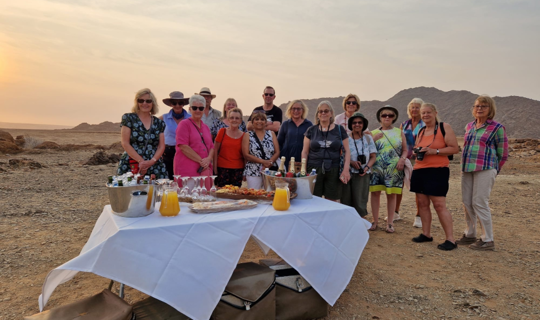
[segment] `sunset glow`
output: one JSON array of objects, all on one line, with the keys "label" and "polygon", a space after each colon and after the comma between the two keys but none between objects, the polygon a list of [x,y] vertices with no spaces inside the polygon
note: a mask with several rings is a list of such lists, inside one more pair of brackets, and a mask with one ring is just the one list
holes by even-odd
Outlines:
[{"label": "sunset glow", "polygon": [[[293,99],[343,96],[351,92],[358,94],[362,100],[386,100],[400,90],[418,86],[436,87],[442,90],[466,90],[500,96],[519,95],[539,100],[540,67],[536,60],[540,45],[535,39],[540,22],[536,17],[540,10],[540,3],[533,1],[495,1],[484,7],[462,0],[449,3],[425,1],[352,1],[291,3],[279,0],[267,6],[241,0],[193,2],[163,1],[139,5],[127,0],[97,1],[26,0],[0,2],[0,93],[5,97],[0,109],[3,119],[20,122],[76,125],[82,122],[97,123],[105,121],[118,122],[122,114],[128,110],[135,92],[142,87],[150,87],[161,101],[170,91],[178,90],[189,96],[203,87],[209,87],[217,96],[212,105],[219,109],[227,98],[234,97],[246,114],[262,103],[261,93],[266,84],[276,87],[276,105]],[[511,19],[512,23],[500,25],[501,19]]]}]

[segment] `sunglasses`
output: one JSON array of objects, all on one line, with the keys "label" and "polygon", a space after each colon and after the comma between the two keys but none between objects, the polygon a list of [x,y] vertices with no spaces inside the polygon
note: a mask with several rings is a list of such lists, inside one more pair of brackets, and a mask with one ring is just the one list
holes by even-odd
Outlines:
[{"label": "sunglasses", "polygon": [[383,118],[393,118],[396,116],[393,114],[381,114],[380,117]]},{"label": "sunglasses", "polygon": [[138,104],[139,103],[142,103],[147,102],[145,103],[149,104],[153,102],[151,99],[144,100],[146,99],[137,99]]},{"label": "sunglasses", "polygon": [[355,125],[363,125],[363,122],[361,121],[354,121],[356,122],[352,122],[353,127]]},{"label": "sunglasses", "polygon": [[205,111],[204,110],[205,107],[202,107],[192,106],[191,109],[195,111],[197,110],[201,111]]},{"label": "sunglasses", "polygon": [[272,93],[264,93],[265,96],[270,96],[271,97],[275,95]]},{"label": "sunglasses", "polygon": [[179,105],[180,106],[184,105],[184,103],[182,103],[179,101],[170,101],[170,104],[173,106]]},{"label": "sunglasses", "polygon": [[304,109],[300,108],[291,108],[292,111],[301,111]]},{"label": "sunglasses", "polygon": [[330,110],[328,109],[322,109],[324,110],[319,110],[318,112],[319,114],[323,114],[324,113],[325,114],[330,112]]},{"label": "sunglasses", "polygon": [[485,109],[489,108],[489,106],[481,105],[475,105],[474,108],[479,109]]},{"label": "sunglasses", "polygon": [[357,102],[355,101],[346,101],[346,104],[349,105],[357,105]]}]

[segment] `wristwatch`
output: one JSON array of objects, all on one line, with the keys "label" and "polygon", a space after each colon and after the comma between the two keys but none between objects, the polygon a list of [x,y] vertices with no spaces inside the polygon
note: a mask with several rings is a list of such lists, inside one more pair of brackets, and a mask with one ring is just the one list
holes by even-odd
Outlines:
[{"label": "wristwatch", "polygon": [[439,149],[437,149],[436,152],[437,155],[439,155]]}]

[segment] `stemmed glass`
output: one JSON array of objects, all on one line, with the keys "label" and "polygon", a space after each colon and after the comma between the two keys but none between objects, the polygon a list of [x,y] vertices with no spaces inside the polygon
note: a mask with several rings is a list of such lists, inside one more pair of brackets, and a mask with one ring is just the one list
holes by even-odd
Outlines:
[{"label": "stemmed glass", "polygon": [[191,192],[191,197],[192,195],[193,200],[198,199],[199,195],[199,185],[200,177],[192,177],[193,180],[194,178],[195,184],[195,185]]},{"label": "stemmed glass", "polygon": [[217,188],[216,189],[215,182],[215,178],[218,176],[213,175],[209,177],[212,179],[212,186],[210,190],[210,194],[215,200],[216,196]]},{"label": "stemmed glass", "polygon": [[174,177],[173,181],[177,181],[175,182],[179,183],[179,177],[180,179],[181,175],[173,175],[173,179]]},{"label": "stemmed glass", "polygon": [[201,176],[201,185],[202,185],[200,189],[200,193],[201,197],[207,196],[208,195],[208,191],[205,185],[205,183],[207,176]]},{"label": "stemmed glass", "polygon": [[189,196],[189,192],[188,181],[190,178],[191,177],[182,177],[182,188],[180,194],[180,196],[185,197]]}]

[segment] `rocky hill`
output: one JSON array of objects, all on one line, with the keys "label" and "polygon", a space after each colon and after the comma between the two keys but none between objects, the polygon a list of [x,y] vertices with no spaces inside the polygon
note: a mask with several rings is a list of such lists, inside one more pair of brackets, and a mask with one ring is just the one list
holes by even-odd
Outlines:
[{"label": "rocky hill", "polygon": [[99,124],[92,125],[87,123],[82,123],[73,128],[72,128],[68,130],[81,131],[102,132],[120,132],[120,123],[115,123],[107,121],[106,121]]},{"label": "rocky hill", "polygon": [[[378,126],[375,116],[378,109],[385,105],[390,105],[396,108],[400,112],[398,123],[407,119],[406,106],[415,97],[421,98],[426,102],[434,103],[438,107],[441,120],[452,125],[457,135],[463,135],[465,125],[472,120],[471,108],[478,95],[467,91],[450,91],[446,92],[430,87],[419,87],[403,90],[386,101],[361,101],[361,111],[370,122],[370,130]],[[505,125],[509,137],[520,138],[540,138],[540,128],[537,124],[540,120],[540,101],[517,96],[508,97],[494,97],[497,104],[497,113],[495,119]],[[324,100],[328,100],[332,103],[337,114],[343,112],[342,105],[343,97],[308,99],[303,100],[309,107],[308,119],[313,121],[318,103]],[[279,107],[286,111],[287,102]]]}]

